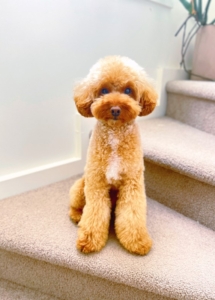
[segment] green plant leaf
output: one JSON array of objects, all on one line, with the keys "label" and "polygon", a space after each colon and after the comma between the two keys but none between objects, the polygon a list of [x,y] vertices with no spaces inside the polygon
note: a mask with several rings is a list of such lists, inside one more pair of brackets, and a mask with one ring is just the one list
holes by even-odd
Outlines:
[{"label": "green plant leaf", "polygon": [[196,3],[196,7],[197,17],[199,22],[202,23],[202,0],[197,0],[199,1],[195,1],[199,3],[198,4]]},{"label": "green plant leaf", "polygon": [[179,0],[188,12],[191,14],[192,10],[192,7],[191,3],[185,0]]},{"label": "green plant leaf", "polygon": [[211,0],[208,0],[206,7],[205,6],[205,11],[203,15],[202,25],[206,25],[207,23],[208,15],[208,11],[210,6]]}]

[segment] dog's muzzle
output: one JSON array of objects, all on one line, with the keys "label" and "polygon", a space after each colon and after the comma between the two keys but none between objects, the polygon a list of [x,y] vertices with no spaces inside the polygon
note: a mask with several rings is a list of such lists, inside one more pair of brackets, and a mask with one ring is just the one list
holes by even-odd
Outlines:
[{"label": "dog's muzzle", "polygon": [[120,107],[116,106],[115,106],[111,108],[111,113],[115,120],[116,120],[119,115],[120,115],[121,111]]}]

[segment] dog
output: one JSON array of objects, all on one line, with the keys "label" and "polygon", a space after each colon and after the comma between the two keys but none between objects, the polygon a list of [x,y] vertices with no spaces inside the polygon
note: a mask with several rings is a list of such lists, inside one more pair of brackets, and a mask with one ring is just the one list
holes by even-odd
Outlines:
[{"label": "dog", "polygon": [[[126,57],[116,56],[109,56],[100,60],[93,66],[85,79],[78,83],[74,89],[74,99],[78,112],[85,117],[95,117],[97,122],[90,139],[85,170],[83,177],[76,181],[70,190],[70,218],[79,225],[77,244],[77,248],[84,253],[99,251],[103,248],[107,241],[112,210],[115,209],[115,232],[119,241],[129,252],[141,255],[147,254],[153,244],[146,226],[146,199],[144,181],[144,167],[140,133],[135,119],[139,116],[149,115],[155,108],[157,101],[157,92],[142,67],[132,60]],[[114,197],[117,203],[114,204]]]}]

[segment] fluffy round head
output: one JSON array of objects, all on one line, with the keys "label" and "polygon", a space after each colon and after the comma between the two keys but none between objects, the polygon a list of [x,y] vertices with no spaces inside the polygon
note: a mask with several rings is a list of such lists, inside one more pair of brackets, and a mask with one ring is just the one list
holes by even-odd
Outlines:
[{"label": "fluffy round head", "polygon": [[114,123],[112,124],[129,122],[139,116],[143,116],[147,115],[153,111],[156,105],[157,98],[157,94],[154,88],[143,69],[134,61],[126,57],[115,56],[111,56],[99,60],[91,69],[87,77],[79,83],[76,86],[74,90],[74,99],[78,110],[80,114],[86,117],[94,117],[105,122]]}]

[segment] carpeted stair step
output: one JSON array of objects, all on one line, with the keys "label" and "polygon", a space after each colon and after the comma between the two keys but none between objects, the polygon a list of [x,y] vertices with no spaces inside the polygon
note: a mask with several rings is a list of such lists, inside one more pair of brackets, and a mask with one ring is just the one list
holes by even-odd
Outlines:
[{"label": "carpeted stair step", "polygon": [[65,300],[87,299],[94,300],[102,299],[121,300],[168,299],[211,300],[215,299],[215,232],[206,227],[153,200],[148,199],[148,228],[153,240],[153,248],[147,256],[139,256],[128,253],[119,243],[113,231],[111,231],[107,244],[101,252],[87,255],[83,254],[76,250],[75,243],[77,236],[77,226],[68,219],[68,192],[73,180],[67,180],[33,191],[0,201],[0,278]]},{"label": "carpeted stair step", "polygon": [[59,300],[59,298],[54,297],[40,292],[32,289],[27,288],[23,286],[4,280],[0,279],[0,299],[3,300]]},{"label": "carpeted stair step", "polygon": [[168,100],[167,103],[167,108],[166,115],[177,120],[209,133],[215,135],[215,82],[183,80],[185,81],[174,81],[168,82],[166,87]]},{"label": "carpeted stair step", "polygon": [[168,117],[147,120],[139,122],[142,134],[143,145],[145,161],[145,178],[147,195],[177,211],[215,230],[215,220],[214,216],[215,206],[215,136],[199,130]]}]

